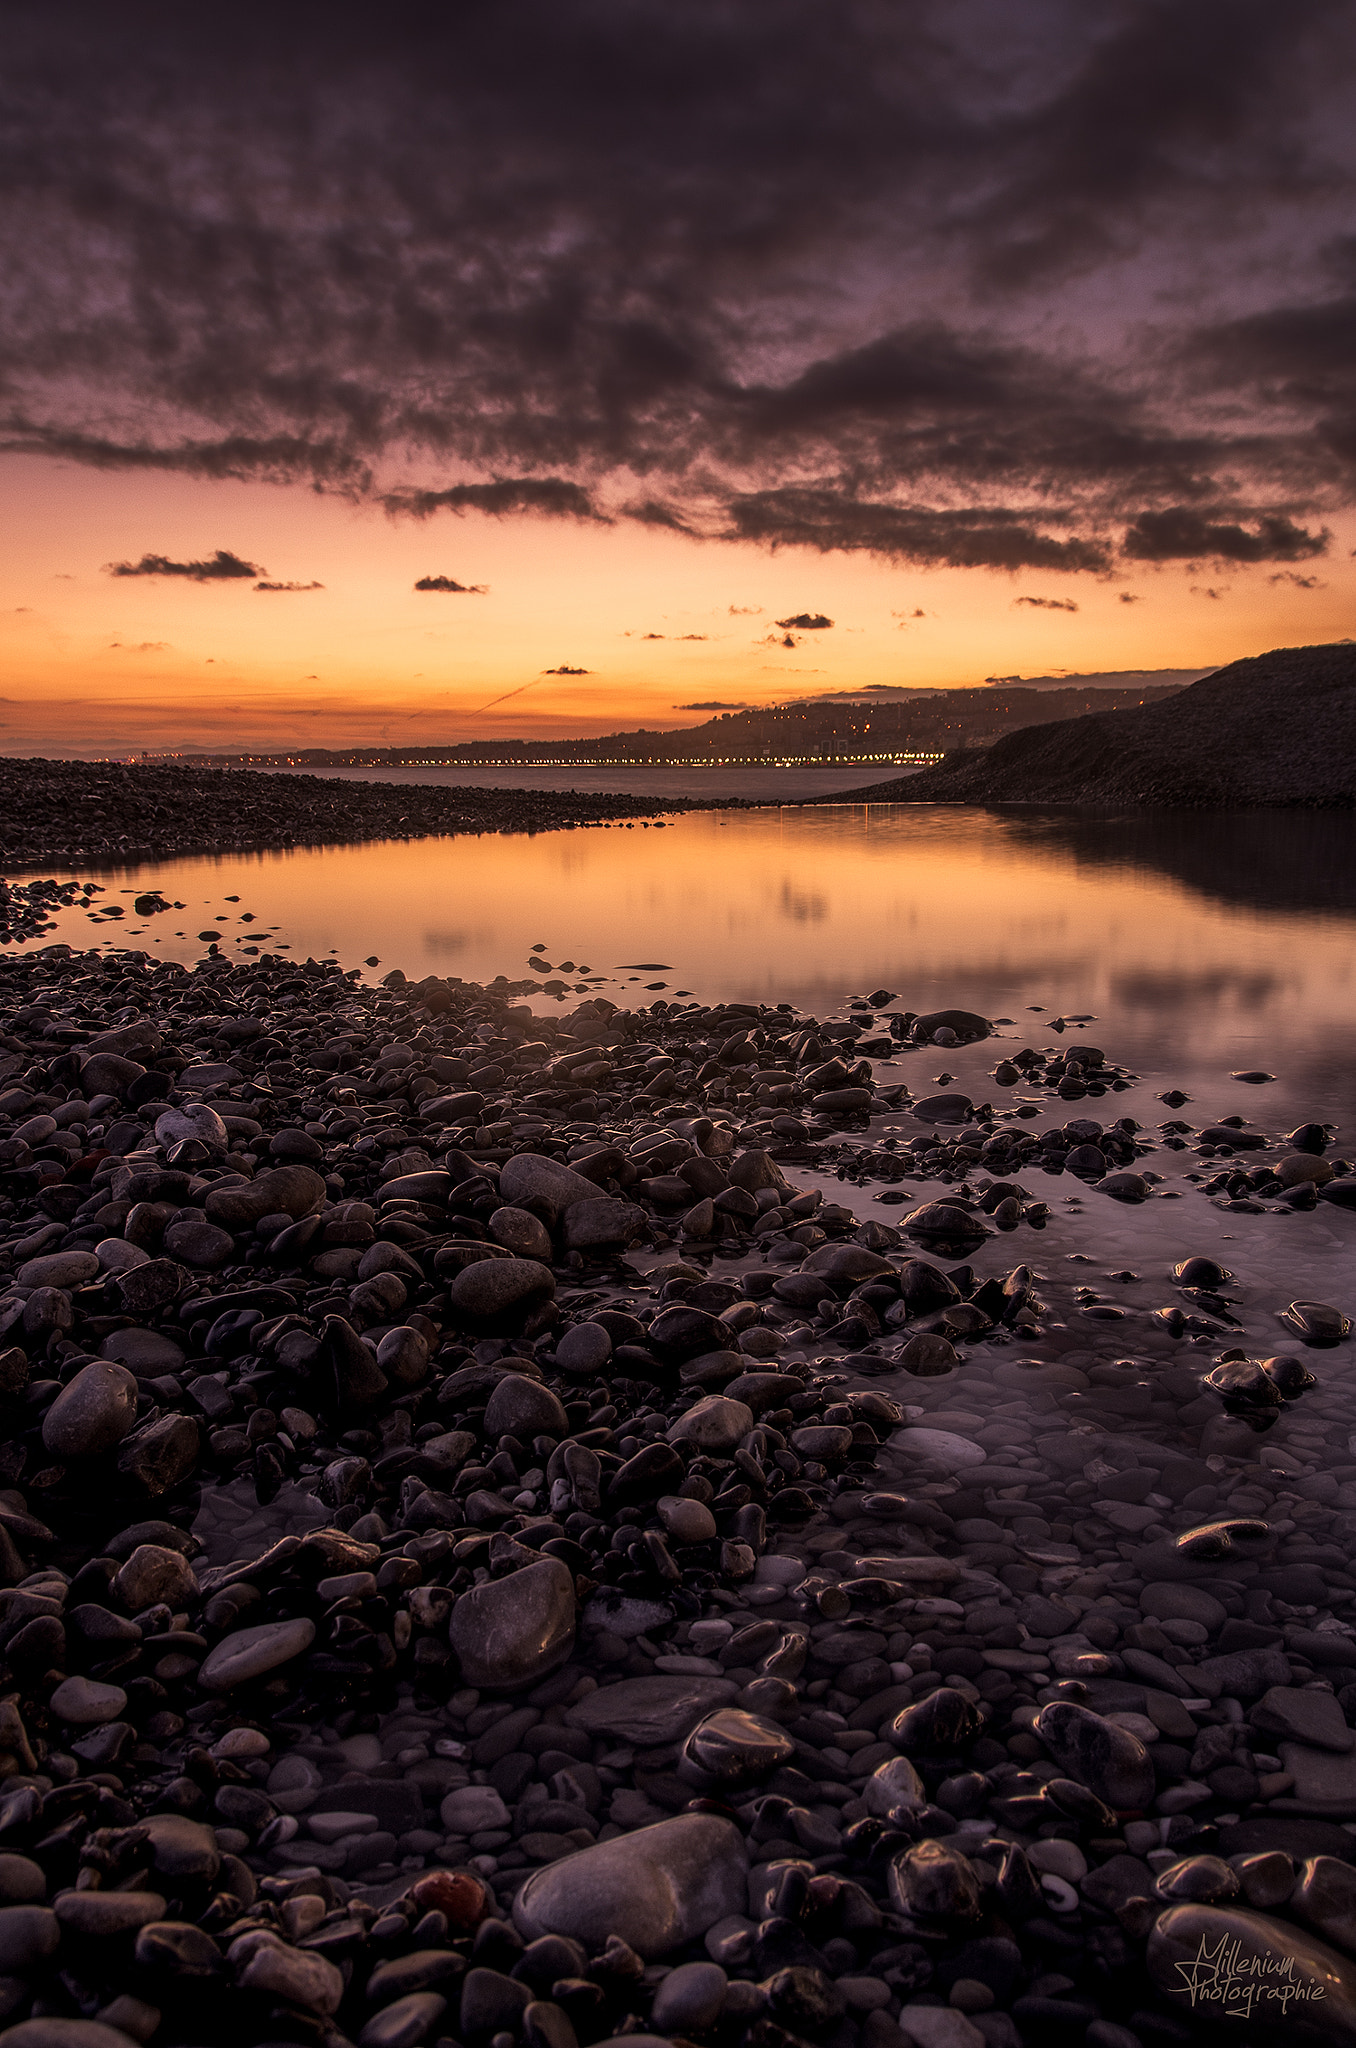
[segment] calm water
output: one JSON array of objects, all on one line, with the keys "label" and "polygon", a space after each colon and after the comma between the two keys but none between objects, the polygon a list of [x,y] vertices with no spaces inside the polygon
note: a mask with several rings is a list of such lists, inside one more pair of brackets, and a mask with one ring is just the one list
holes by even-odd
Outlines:
[{"label": "calm water", "polygon": [[[982,1101],[999,1052],[1087,1038],[1140,1077],[1131,1092],[1077,1106],[1102,1117],[1130,1112],[1150,1131],[1168,1115],[1158,1097],[1178,1085],[1192,1098],[1180,1114],[1195,1127],[1234,1112],[1275,1133],[1311,1116],[1340,1126],[1339,1151],[1356,1147],[1355,820],[1275,814],[1101,818],[1055,814],[839,806],[696,814],[665,825],[170,862],[99,876],[128,914],[116,923],[72,910],[53,935],[76,945],[130,946],[192,962],[218,912],[224,947],[334,956],[377,979],[391,967],[480,979],[526,976],[534,943],[568,990],[530,998],[543,1011],[596,987],[630,1007],[687,991],[704,999],[767,999],[831,1016],[854,995],[885,988],[914,1010],[957,1004],[1003,1020],[995,1041],[956,1051],[905,1050],[875,1071],[923,1095],[946,1075]],[[1352,1312],[1354,1216],[1322,1202],[1313,1215],[1231,1213],[1185,1177],[1197,1157],[1158,1148],[1144,1163],[1164,1176],[1153,1201],[1128,1209],[1063,1178],[1032,1186],[1052,1208],[1046,1230],[989,1239],[977,1262],[985,1275],[1027,1258],[1057,1319],[1049,1343],[1075,1347],[1080,1362],[1163,1349],[1152,1311],[1178,1298],[1167,1278],[1172,1261],[1194,1251],[1216,1256],[1236,1272],[1237,1339],[1259,1356],[1295,1342],[1276,1314],[1292,1298],[1329,1300]],[[1265,1441],[1309,1469],[1352,1459],[1347,1440],[1356,1345],[1314,1358],[1323,1386],[1285,1416]],[[263,1534],[251,1491],[210,1536],[222,1556],[250,1553],[278,1521],[322,1512],[306,1499],[279,1504]],[[828,1172],[791,1168],[791,1177],[893,1223],[903,1212],[874,1205],[878,1185],[844,1190]],[[1125,1312],[1120,1322],[1088,1321],[1072,1288],[1087,1281]],[[1012,1392],[989,1388],[978,1353],[965,1382],[977,1416]],[[153,885],[185,910],[138,921],[130,899]],[[948,1402],[951,1385],[899,1378],[900,1399]],[[1069,1106],[1041,1096],[1033,1130],[1064,1122]],[[876,1120],[875,1137],[918,1133],[903,1111]],[[1278,1077],[1261,1087],[1230,1079],[1250,1068]]]},{"label": "calm water", "polygon": [[[1093,1039],[1157,1090],[1175,1082],[1199,1095],[1198,1116],[1322,1117],[1356,1131],[1356,989],[1356,820],[1293,814],[1141,815],[1125,820],[1035,812],[1002,814],[894,805],[696,814],[659,826],[455,839],[152,864],[97,876],[128,913],[118,924],[64,912],[56,937],[74,944],[129,945],[190,962],[204,951],[198,934],[222,911],[226,947],[278,946],[356,966],[375,954],[381,967],[482,979],[526,976],[534,943],[572,989],[589,969],[596,987],[630,1006],[686,990],[703,999],[763,999],[831,1014],[851,996],[884,987],[917,1011],[952,1003],[1014,1020],[1015,1036],[1049,1042],[1048,1016],[1090,1016]],[[153,885],[186,910],[138,922],[130,898]],[[1264,1090],[1230,1082],[1231,1071],[1260,1068],[1279,1078]],[[993,1064],[982,1048],[951,1061],[956,1070]]]}]

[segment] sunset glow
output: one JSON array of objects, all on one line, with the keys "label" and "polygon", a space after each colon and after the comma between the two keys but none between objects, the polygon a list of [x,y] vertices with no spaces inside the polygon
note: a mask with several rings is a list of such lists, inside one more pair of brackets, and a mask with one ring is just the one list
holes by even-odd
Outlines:
[{"label": "sunset glow", "polygon": [[176,14],[140,39],[94,9],[60,42],[61,96],[47,89],[55,23],[17,18],[8,58],[13,179],[0,221],[6,287],[0,298],[0,654],[4,750],[91,753],[564,736],[699,722],[709,705],[760,705],[873,684],[976,685],[991,676],[1201,666],[1354,631],[1347,192],[1353,165],[1331,35],[1313,9],[1283,27],[1274,10],[1203,7],[1172,29],[1153,7],[988,9],[804,10],[772,36],[758,6],[640,15],[602,4],[570,21],[529,5],[450,20],[445,35],[328,12],[320,56],[302,8],[222,53],[206,28]]}]

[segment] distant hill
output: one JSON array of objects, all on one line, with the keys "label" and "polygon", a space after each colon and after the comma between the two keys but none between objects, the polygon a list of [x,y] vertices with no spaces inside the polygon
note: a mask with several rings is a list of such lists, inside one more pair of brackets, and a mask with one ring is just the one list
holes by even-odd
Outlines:
[{"label": "distant hill", "polygon": [[886,765],[910,758],[938,758],[959,746],[982,747],[1009,731],[1103,707],[1135,706],[1168,698],[1180,686],[1173,683],[1107,688],[1074,681],[1051,688],[1000,685],[951,690],[925,689],[866,700],[816,700],[731,710],[692,726],[661,731],[640,730],[572,740],[510,739],[428,741],[401,748],[306,748],[275,754],[236,753],[195,756],[203,765],[227,767],[475,767],[479,765],[614,765],[620,768],[682,763],[748,765],[800,762],[814,764],[860,763],[866,773],[874,760]]},{"label": "distant hill", "polygon": [[837,795],[836,801],[887,801],[968,804],[1046,804],[1211,809],[1253,807],[1356,808],[1356,644],[1342,643],[1278,650],[1229,665],[1163,701],[1022,728],[982,750],[951,754],[942,764],[917,774]]}]

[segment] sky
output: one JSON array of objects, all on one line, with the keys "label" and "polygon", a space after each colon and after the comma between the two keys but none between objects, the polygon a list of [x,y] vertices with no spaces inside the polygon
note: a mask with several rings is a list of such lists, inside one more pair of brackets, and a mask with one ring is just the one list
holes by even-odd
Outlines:
[{"label": "sky", "polygon": [[1350,115],[1356,16],[1328,0],[1115,0],[1092,10],[1074,0],[714,0],[356,6],[92,7],[9,6],[0,110],[0,750],[11,754],[380,745],[682,726],[726,708],[872,687],[973,685],[989,677],[1210,667],[1269,648],[1356,636],[1356,237],[1350,233],[1356,142]]}]

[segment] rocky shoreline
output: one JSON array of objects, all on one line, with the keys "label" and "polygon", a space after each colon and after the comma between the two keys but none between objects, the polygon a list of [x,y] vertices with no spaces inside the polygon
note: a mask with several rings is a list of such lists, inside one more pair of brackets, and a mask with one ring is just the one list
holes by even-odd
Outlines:
[{"label": "rocky shoreline", "polygon": [[[0,956],[0,2037],[15,2048],[290,2042],[323,2048],[581,2048],[617,2034],[725,2048],[1013,2048],[1050,2041],[1128,2048],[1192,2042],[1204,2022],[1346,2042],[1356,2026],[1356,1472],[1341,1462],[1347,1403],[1322,1366],[1351,1324],[1326,1302],[1242,1306],[1229,1272],[1183,1247],[1159,1310],[1131,1321],[1095,1289],[1039,1270],[1040,1235],[1060,1181],[1108,1205],[1153,1201],[1182,1166],[1220,1207],[1348,1231],[1356,1178],[1317,1122],[1288,1134],[1111,1116],[1131,1077],[1086,1043],[996,1048],[992,1102],[911,1093],[871,1067],[907,1047],[983,1041],[991,1024],[962,1010],[917,1017],[880,989],[832,1024],[769,1005],[587,1002],[534,1017],[514,983],[361,981],[315,961],[170,962],[49,947]],[[864,1219],[796,1174],[874,1190],[885,1220]]]},{"label": "rocky shoreline", "polygon": [[469,834],[530,832],[570,829],[738,804],[670,798],[658,803],[627,795],[352,781],[309,775],[201,768],[180,762],[127,765],[117,763],[0,757],[0,863],[6,872],[48,864],[81,867],[195,856]]}]

